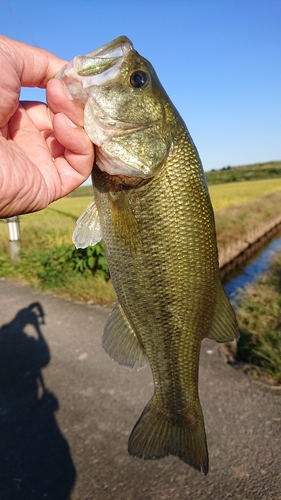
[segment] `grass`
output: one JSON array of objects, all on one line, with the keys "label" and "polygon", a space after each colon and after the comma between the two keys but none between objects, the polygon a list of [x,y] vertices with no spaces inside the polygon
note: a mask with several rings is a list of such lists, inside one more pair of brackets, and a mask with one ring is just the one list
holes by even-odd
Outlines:
[{"label": "grass", "polygon": [[[261,181],[245,182],[210,186],[210,193],[215,213],[218,244],[219,248],[237,239],[250,229],[256,226],[262,221],[276,214],[276,207],[281,207],[281,179],[267,179]],[[32,260],[32,255],[36,254],[43,249],[47,250],[54,246],[58,247],[62,246],[69,247],[76,220],[92,200],[92,194],[85,196],[85,193],[91,193],[92,187],[86,186],[75,191],[73,195],[54,202],[46,209],[38,213],[25,215],[20,217],[21,243],[26,255]],[[8,252],[8,233],[6,223],[0,223],[0,251],[6,256]],[[26,269],[20,273],[28,282],[32,281],[34,287],[36,281]],[[63,288],[64,292],[71,295],[72,286],[68,291],[66,283]],[[82,289],[80,295],[76,290],[75,295],[86,296]],[[0,276],[4,273],[3,262]],[[88,288],[88,282],[84,286]]]},{"label": "grass", "polygon": [[245,291],[239,297],[239,306],[236,311],[238,321],[241,333],[241,337],[238,343],[238,358],[249,365],[251,374],[268,377],[281,384],[281,256],[279,253],[276,257],[271,267],[270,272],[265,275],[254,285],[247,287]]},{"label": "grass", "polygon": [[[21,240],[22,246],[26,249],[35,248],[43,246],[47,248],[54,244],[59,245],[66,245],[70,243],[75,224],[77,219],[90,203],[92,196],[84,196],[75,198],[66,197],[53,203],[44,210],[36,213],[20,216],[20,222]],[[7,227],[5,222],[0,224],[0,247],[8,249]]]},{"label": "grass", "polygon": [[[0,277],[7,277],[29,284],[37,289],[54,291],[59,295],[70,297],[76,300],[82,300],[91,303],[107,304],[113,303],[116,297],[111,281],[107,279],[106,273],[98,272],[93,274],[89,266],[82,272],[77,272],[77,262],[81,261],[75,252],[75,248],[71,239],[74,228],[77,219],[92,200],[92,196],[83,196],[79,197],[68,197],[57,201],[41,212],[20,216],[20,225],[22,254],[19,262],[11,262],[9,258],[9,244],[8,230],[6,222],[0,223]],[[92,258],[90,254],[88,260]]]},{"label": "grass", "polygon": [[209,184],[217,184],[233,182],[250,181],[275,177],[281,177],[281,161],[270,161],[272,162],[261,163],[234,167],[228,166],[217,170],[213,170],[206,173],[207,180]]},{"label": "grass", "polygon": [[[57,294],[90,303],[112,304],[116,298],[112,285],[103,272],[93,273],[90,266],[83,266],[83,273],[75,270],[76,263],[81,264],[80,257],[75,254],[71,239],[76,220],[92,200],[92,193],[88,190],[77,191],[78,196],[73,195],[57,201],[41,212],[20,217],[22,256],[20,261],[12,263],[9,257],[8,228],[5,222],[0,223],[0,276],[22,281],[42,290],[52,290]],[[237,313],[242,335],[238,347],[239,358],[250,365],[252,373],[269,376],[281,383],[281,340],[280,336],[281,326],[281,256],[268,278],[263,278],[257,286],[249,289],[243,298]],[[281,179],[267,180],[216,185],[210,186],[210,193],[214,205],[219,247],[231,242],[267,218],[276,214],[281,206]],[[91,260],[93,254],[89,254],[86,259]]]}]

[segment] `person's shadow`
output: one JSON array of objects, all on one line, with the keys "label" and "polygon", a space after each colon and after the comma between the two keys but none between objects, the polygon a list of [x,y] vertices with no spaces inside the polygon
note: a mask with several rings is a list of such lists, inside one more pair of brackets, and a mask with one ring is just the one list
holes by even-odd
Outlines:
[{"label": "person's shadow", "polygon": [[[58,408],[58,401],[53,393],[49,392],[45,385],[41,370],[50,360],[50,352],[39,326],[44,323],[44,312],[40,303],[36,302],[19,311],[13,320],[0,328],[0,500],[65,500],[70,499],[70,493],[75,481],[76,474],[67,442],[60,431],[54,414]],[[24,330],[28,329],[28,335]]]}]

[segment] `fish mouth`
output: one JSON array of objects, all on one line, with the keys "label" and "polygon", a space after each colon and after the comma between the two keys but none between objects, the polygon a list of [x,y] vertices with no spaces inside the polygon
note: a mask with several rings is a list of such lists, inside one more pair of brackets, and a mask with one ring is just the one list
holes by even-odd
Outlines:
[{"label": "fish mouth", "polygon": [[[128,52],[133,49],[133,43],[125,36],[121,36],[93,51],[85,55],[85,57],[97,62],[97,70],[99,73],[99,61],[103,60],[105,66],[107,62],[110,66],[113,60],[115,60],[121,57],[125,57]],[[105,67],[100,71],[104,71]]]},{"label": "fish mouth", "polygon": [[91,52],[84,56],[76,56],[73,60],[62,67],[55,77],[63,80],[73,95],[78,98],[81,98],[80,92],[85,89],[94,85],[98,86],[107,84],[118,77],[120,73],[120,69],[125,56],[133,49],[133,43],[125,36],[120,36],[109,43]]},{"label": "fish mouth", "polygon": [[[107,85],[119,77],[122,64],[125,58],[130,51],[134,50],[133,43],[125,36],[121,36],[84,56],[76,56],[73,60],[62,67],[55,77],[63,80],[72,96],[78,100],[91,115],[91,126],[87,127],[87,123],[85,123],[85,129],[91,140],[98,146],[102,146],[117,133],[128,132],[147,127],[152,123],[143,124],[123,122],[116,117],[112,116],[104,112],[97,102],[90,90],[92,86],[100,86]],[[93,132],[93,124],[95,124]]]},{"label": "fish mouth", "polygon": [[[131,176],[145,178],[152,176],[150,167],[137,158],[137,154],[129,153],[119,138],[135,131],[152,127],[151,116],[143,123],[123,121],[115,115],[114,106],[103,106],[103,102],[97,97],[101,95],[97,87],[108,87],[119,78],[124,61],[129,53],[135,50],[132,43],[126,36],[121,36],[84,56],[76,56],[73,60],[62,67],[55,77],[60,79],[64,82],[70,93],[84,108],[84,128],[89,138],[97,148],[96,153],[96,163],[101,170],[113,175]],[[110,147],[110,142],[114,138],[115,149]],[[128,161],[122,160],[122,153],[125,159],[129,157]]]}]

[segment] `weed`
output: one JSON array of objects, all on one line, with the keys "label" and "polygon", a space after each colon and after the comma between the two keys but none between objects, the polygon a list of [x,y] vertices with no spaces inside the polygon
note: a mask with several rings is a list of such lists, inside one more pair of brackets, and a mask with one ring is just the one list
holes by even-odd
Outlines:
[{"label": "weed", "polygon": [[281,271],[281,254],[277,255],[269,273],[261,278],[258,283],[249,287],[242,294],[239,299],[240,304],[236,312],[237,317],[241,333],[241,337],[238,343],[238,357],[240,360],[250,364],[254,373],[270,377],[281,383],[281,298],[280,293]]}]

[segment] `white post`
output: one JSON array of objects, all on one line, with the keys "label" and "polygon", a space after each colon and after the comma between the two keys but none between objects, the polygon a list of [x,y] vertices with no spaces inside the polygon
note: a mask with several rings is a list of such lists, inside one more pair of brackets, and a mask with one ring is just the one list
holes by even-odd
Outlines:
[{"label": "white post", "polygon": [[9,233],[10,240],[9,243],[10,252],[10,256],[12,260],[18,260],[19,258],[20,246],[20,233],[18,217],[14,215],[14,217],[7,218]]}]

